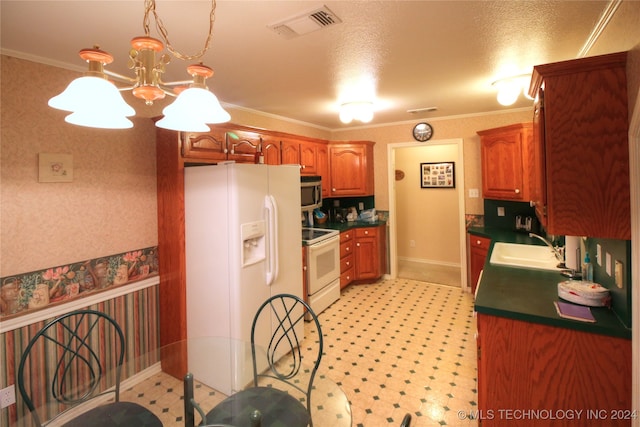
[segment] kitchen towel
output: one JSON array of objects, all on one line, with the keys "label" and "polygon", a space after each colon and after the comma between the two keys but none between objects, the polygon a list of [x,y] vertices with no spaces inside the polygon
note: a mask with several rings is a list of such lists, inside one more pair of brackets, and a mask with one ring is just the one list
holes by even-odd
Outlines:
[{"label": "kitchen towel", "polygon": [[567,268],[577,271],[581,271],[581,263],[580,240],[581,240],[580,236],[565,236],[565,263]]}]

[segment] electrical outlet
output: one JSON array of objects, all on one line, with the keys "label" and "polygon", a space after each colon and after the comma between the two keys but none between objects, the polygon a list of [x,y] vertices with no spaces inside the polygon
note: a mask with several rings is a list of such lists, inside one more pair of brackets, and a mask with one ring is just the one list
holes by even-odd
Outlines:
[{"label": "electrical outlet", "polygon": [[622,261],[618,260],[615,260],[615,273],[614,277],[615,279],[615,283],[618,288],[623,288],[623,265]]},{"label": "electrical outlet", "polygon": [[13,384],[1,390],[0,391],[0,408],[4,408],[16,403],[15,390],[15,386]]},{"label": "electrical outlet", "polygon": [[469,189],[469,198],[478,198],[479,196],[479,190],[477,189]]},{"label": "electrical outlet", "polygon": [[360,211],[364,210],[364,204],[363,202],[359,202],[358,206],[358,210]]},{"label": "electrical outlet", "polygon": [[505,208],[503,207],[497,207],[497,215],[500,217],[504,217],[505,215]]}]

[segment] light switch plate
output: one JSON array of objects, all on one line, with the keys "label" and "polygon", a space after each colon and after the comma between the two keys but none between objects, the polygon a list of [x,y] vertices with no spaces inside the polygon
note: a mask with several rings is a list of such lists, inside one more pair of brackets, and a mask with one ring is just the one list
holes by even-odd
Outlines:
[{"label": "light switch plate", "polygon": [[478,198],[479,196],[479,190],[477,189],[469,189],[469,198]]}]

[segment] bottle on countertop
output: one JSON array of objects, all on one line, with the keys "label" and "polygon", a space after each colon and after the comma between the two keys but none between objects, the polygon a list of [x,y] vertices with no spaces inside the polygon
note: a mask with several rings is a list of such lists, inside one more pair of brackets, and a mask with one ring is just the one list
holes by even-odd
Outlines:
[{"label": "bottle on countertop", "polygon": [[265,162],[264,154],[262,150],[262,143],[260,143],[256,148],[255,159],[255,163],[258,164],[264,164]]},{"label": "bottle on countertop", "polygon": [[585,281],[592,282],[593,280],[593,266],[590,260],[589,254],[588,251],[585,255],[584,261],[582,265],[582,280]]}]

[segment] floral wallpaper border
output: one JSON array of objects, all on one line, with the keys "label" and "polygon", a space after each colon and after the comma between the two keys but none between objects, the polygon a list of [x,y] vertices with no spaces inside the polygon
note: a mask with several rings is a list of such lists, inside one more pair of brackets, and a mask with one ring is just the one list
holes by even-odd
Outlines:
[{"label": "floral wallpaper border", "polygon": [[0,318],[12,317],[36,310],[72,299],[78,298],[113,287],[140,280],[158,274],[158,251],[156,246],[50,268],[17,275],[0,278]]}]

